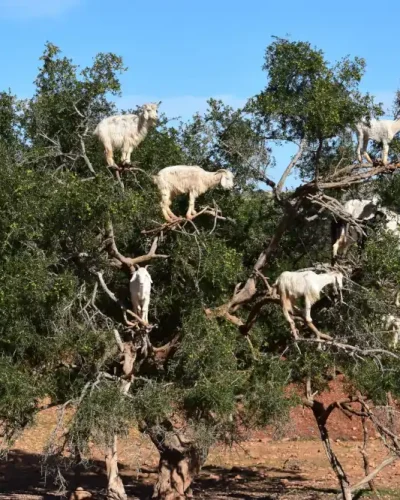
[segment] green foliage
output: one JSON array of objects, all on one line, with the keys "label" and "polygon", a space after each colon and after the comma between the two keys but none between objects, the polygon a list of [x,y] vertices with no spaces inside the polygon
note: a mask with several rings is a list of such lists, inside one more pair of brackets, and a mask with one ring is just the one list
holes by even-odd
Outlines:
[{"label": "green foliage", "polygon": [[351,381],[352,386],[349,391],[358,390],[378,405],[383,405],[387,404],[387,393],[391,392],[394,397],[398,397],[400,393],[399,374],[399,367],[397,359],[384,364],[386,369],[383,371],[374,360],[366,360],[359,364],[358,363],[348,367],[346,374]]},{"label": "green foliage", "polygon": [[70,426],[69,433],[70,442],[77,446],[81,453],[87,453],[88,449],[87,446],[90,439],[96,444],[103,446],[112,446],[115,435],[126,436],[133,421],[133,402],[122,394],[117,384],[101,384],[91,391],[88,396],[84,398],[77,408]]},{"label": "green foliage", "polygon": [[237,334],[231,326],[224,324],[219,324],[214,320],[208,320],[200,310],[194,310],[184,321],[182,326],[183,338],[179,349],[170,367],[170,376],[174,377],[183,389],[183,405],[192,417],[207,416],[209,412],[213,412],[220,418],[234,412],[235,395],[241,386],[244,375],[238,371],[237,360],[235,355]]},{"label": "green foliage", "polygon": [[[324,390],[333,364],[341,366],[358,387],[380,401],[385,390],[397,393],[397,367],[384,358],[384,371],[372,363],[358,364],[346,354],[319,350],[312,343],[294,346],[280,308],[272,301],[262,308],[251,335],[259,359],[254,359],[247,343],[236,327],[221,318],[209,318],[203,311],[228,302],[237,284],[246,280],[260,252],[270,243],[292,193],[283,191],[280,202],[258,188],[275,165],[269,141],[308,139],[307,149],[298,167],[303,179],[331,171],[341,162],[352,163],[355,149],[343,132],[362,117],[380,113],[369,95],[361,95],[358,87],[365,68],[364,60],[347,58],[333,65],[307,43],[276,40],[267,48],[264,68],[268,73],[267,86],[241,110],[234,110],[220,101],[210,99],[206,113],[173,128],[164,115],[132,155],[140,169],[123,173],[124,192],[105,167],[103,154],[92,133],[99,120],[117,111],[109,97],[120,93],[119,73],[124,70],[122,59],[114,54],[98,54],[91,65],[81,70],[50,43],[46,44],[33,98],[20,103],[11,93],[0,93],[0,211],[0,419],[8,428],[10,438],[33,420],[38,399],[49,395],[53,403],[70,405],[76,410],[69,426],[69,444],[86,453],[89,440],[99,445],[110,445],[114,435],[126,435],[131,424],[157,425],[177,415],[192,425],[199,440],[208,446],[216,439],[238,437],[238,427],[283,423],[295,399],[287,391],[288,383],[310,379],[314,390]],[[197,164],[210,171],[226,167],[236,175],[234,190],[211,189],[197,200],[197,208],[207,205],[221,208],[225,221],[204,214],[182,228],[162,232],[156,253],[168,255],[168,259],[153,259],[149,267],[153,280],[149,321],[157,326],[149,334],[154,348],[180,337],[164,364],[150,357],[145,359],[142,350],[136,353],[133,381],[127,396],[120,391],[121,361],[113,330],[126,334],[121,309],[99,285],[98,273],[102,273],[110,292],[128,307],[129,301],[129,274],[110,258],[105,233],[106,222],[112,220],[117,248],[125,257],[147,254],[154,236],[143,232],[162,222],[158,194],[150,176],[161,168],[176,164]],[[366,347],[388,347],[388,340],[380,324],[382,314],[392,311],[394,292],[400,279],[399,254],[392,237],[379,230],[369,240],[353,282],[346,283],[345,305],[325,297],[312,308],[317,326],[340,340]],[[329,221],[319,218],[310,223],[306,217],[316,211],[310,204],[294,217],[268,262],[268,277],[271,284],[282,271],[309,267],[330,257]],[[390,209],[399,210],[400,184],[397,173],[389,180],[377,179],[373,186]],[[176,214],[185,214],[188,197],[177,197],[172,208]],[[247,306],[234,313],[245,322],[249,311]],[[256,300],[264,299],[261,280]]]},{"label": "green foliage", "polygon": [[285,424],[289,415],[289,410],[292,405],[299,402],[294,396],[285,394],[285,390],[291,377],[290,369],[288,363],[281,361],[275,357],[269,356],[257,363],[252,370],[245,386],[243,401],[243,406],[245,410],[245,418],[249,419],[251,425],[264,425],[270,423],[274,423],[277,427]]},{"label": "green foliage", "polygon": [[20,431],[24,430],[25,427],[33,423],[36,410],[36,405],[39,399],[45,396],[45,389],[39,378],[31,373],[28,368],[22,364],[17,364],[13,363],[11,358],[3,357],[0,360],[0,419],[2,423],[2,431],[5,439],[2,443],[2,448],[9,446]]},{"label": "green foliage", "polygon": [[[284,137],[293,138],[306,138],[311,142],[333,137],[371,112],[372,100],[369,95],[363,96],[357,88],[365,71],[365,60],[358,58],[352,60],[346,58],[332,66],[325,59],[322,51],[314,49],[307,42],[291,42],[279,38],[266,49],[264,69],[268,72],[268,83],[266,89],[255,98],[254,107],[267,118],[276,122]],[[377,112],[378,108],[372,110]]]},{"label": "green foliage", "polygon": [[[107,99],[109,95],[119,95],[120,85],[117,74],[124,71],[122,59],[114,54],[98,54],[95,59],[93,65],[78,72],[78,67],[65,57],[61,57],[59,48],[48,42],[42,57],[43,64],[36,79],[36,92],[33,98],[24,103],[24,115],[22,121],[27,139],[31,142],[33,147],[29,156],[30,162],[38,168],[62,168],[67,160],[72,160],[74,171],[88,171],[82,156],[81,138],[85,137],[87,153],[99,151],[96,138],[88,134],[88,129],[93,129],[100,119],[110,114],[115,110],[115,106]],[[97,159],[100,160],[101,156],[97,154]]]}]

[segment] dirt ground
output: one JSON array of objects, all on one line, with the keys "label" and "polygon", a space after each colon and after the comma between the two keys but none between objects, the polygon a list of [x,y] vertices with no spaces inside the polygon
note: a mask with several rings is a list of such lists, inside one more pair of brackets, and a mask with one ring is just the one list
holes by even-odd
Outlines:
[{"label": "dirt ground", "polygon": [[[319,440],[318,431],[310,410],[299,407],[292,410],[291,417],[288,425],[278,439],[271,428],[253,433],[246,442],[231,448],[217,446],[211,451],[206,465],[192,487],[196,499],[222,500],[232,499],[255,500],[296,499],[303,500],[332,499],[336,497],[337,484]],[[56,422],[56,408],[41,412],[34,427],[26,430],[6,459],[0,462],[0,498],[17,500],[56,499],[59,495],[51,480],[46,480],[41,467],[41,455],[47,439]],[[120,443],[119,463],[126,490],[131,499],[146,499],[151,497],[152,486],[156,478],[158,456],[150,442],[133,429],[129,437]],[[329,430],[335,450],[353,485],[363,477],[361,449],[361,427],[357,421],[350,420],[338,412],[330,421]],[[92,457],[83,476],[82,485],[99,497],[106,486],[103,457],[101,451],[93,449]],[[387,466],[377,477],[376,484],[381,491],[381,499],[400,499],[400,461]],[[371,467],[376,467],[388,454],[374,431],[370,429],[368,444]],[[321,399],[326,403],[342,396],[342,385],[337,381]],[[365,492],[362,498],[374,498]]]}]

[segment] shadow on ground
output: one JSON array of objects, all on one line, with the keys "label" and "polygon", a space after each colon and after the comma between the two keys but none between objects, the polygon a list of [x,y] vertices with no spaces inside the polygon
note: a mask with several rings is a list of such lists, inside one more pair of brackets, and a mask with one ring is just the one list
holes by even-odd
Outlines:
[{"label": "shadow on ground", "polygon": [[[261,467],[237,467],[227,468],[210,466],[203,469],[201,474],[193,484],[193,491],[196,499],[225,500],[230,499],[253,500],[270,500],[281,499],[314,500],[333,498],[336,490],[310,487],[309,480],[301,475],[298,470]],[[0,461],[0,498],[18,500],[40,498],[48,500],[60,500],[60,495],[52,478],[45,475],[41,455],[28,454],[19,450],[13,450],[5,459]],[[151,498],[152,488],[157,476],[156,469],[143,468],[139,470],[135,470],[123,464],[119,464],[120,470],[127,493],[130,498],[143,500]],[[90,461],[81,475],[80,486],[94,493],[96,497],[101,498],[105,491],[106,484],[105,467],[103,461]],[[70,471],[64,475],[71,486],[73,483],[73,476]]]}]

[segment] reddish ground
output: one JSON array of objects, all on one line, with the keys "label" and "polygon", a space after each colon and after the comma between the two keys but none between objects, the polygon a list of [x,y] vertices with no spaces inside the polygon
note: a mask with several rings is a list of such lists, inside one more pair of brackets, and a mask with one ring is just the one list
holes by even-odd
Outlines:
[{"label": "reddish ground", "polygon": [[[228,449],[218,446],[213,449],[201,474],[194,484],[195,498],[215,500],[237,499],[250,500],[295,499],[304,500],[335,499],[336,480],[330,468],[319,439],[319,434],[310,410],[302,407],[292,409],[290,421],[283,434],[277,440],[271,429],[255,432],[240,446]],[[50,432],[54,427],[56,419],[55,408],[41,412],[34,427],[27,429],[5,461],[0,464],[0,499],[18,499],[56,498],[56,490],[50,481],[45,484],[41,471],[40,456]],[[152,444],[133,429],[130,438],[120,443],[119,461],[126,489],[131,498],[151,498],[151,487],[156,477],[157,457]],[[334,448],[353,485],[363,477],[362,460],[360,452],[362,431],[360,423],[356,420],[350,420],[340,412],[335,412],[328,425]],[[377,486],[385,491],[381,498],[400,499],[400,461],[385,468],[379,475],[376,481]],[[99,493],[105,486],[103,456],[95,451],[83,481],[86,488]],[[376,467],[386,455],[386,450],[371,428],[368,443],[371,466]],[[321,398],[325,403],[345,397],[339,380]]]}]

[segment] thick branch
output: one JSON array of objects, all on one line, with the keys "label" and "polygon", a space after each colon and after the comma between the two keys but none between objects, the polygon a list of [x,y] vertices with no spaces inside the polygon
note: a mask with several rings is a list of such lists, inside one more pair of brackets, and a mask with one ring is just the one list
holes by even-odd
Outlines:
[{"label": "thick branch", "polygon": [[[318,183],[318,190],[331,189],[339,189],[364,182],[379,174],[391,173],[400,168],[400,163],[383,166],[373,166],[359,173],[346,176],[341,179],[335,180],[339,173],[336,173],[322,181]],[[314,181],[313,181],[298,187],[292,194],[292,199],[302,195],[306,192],[316,192],[316,186]],[[345,173],[349,171],[360,170],[360,165],[351,165],[340,170]]]},{"label": "thick branch", "polygon": [[256,293],[256,284],[254,275],[258,272],[261,272],[271,254],[276,250],[283,235],[292,222],[293,224],[294,214],[295,216],[300,205],[300,199],[293,205],[288,206],[285,214],[281,220],[272,239],[268,242],[264,251],[260,255],[253,268],[253,272],[241,290],[235,294],[231,300],[227,305],[227,308],[233,312],[237,310],[241,306],[251,301]]},{"label": "thick branch", "polygon": [[106,229],[107,247],[108,252],[110,256],[116,259],[122,264],[128,267],[131,272],[135,271],[134,270],[134,265],[142,263],[147,262],[154,258],[160,258],[165,259],[169,257],[168,255],[157,254],[155,253],[157,248],[158,240],[158,236],[154,239],[148,254],[140,256],[134,258],[126,257],[119,252],[115,242],[115,237],[112,222],[108,221]]}]

